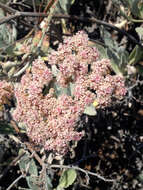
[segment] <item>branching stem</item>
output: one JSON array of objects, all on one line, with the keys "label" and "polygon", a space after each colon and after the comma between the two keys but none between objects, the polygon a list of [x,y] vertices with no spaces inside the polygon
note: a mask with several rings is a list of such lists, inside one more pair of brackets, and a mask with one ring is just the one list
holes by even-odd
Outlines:
[{"label": "branching stem", "polygon": [[51,165],[50,168],[60,168],[71,169],[71,168],[81,172],[85,174],[87,176],[91,175],[96,177],[106,182],[114,182],[117,180],[111,179],[107,179],[100,175],[96,173],[91,172],[83,169],[76,166],[71,166],[63,165],[59,165],[53,164],[55,165]]},{"label": "branching stem", "polygon": [[77,20],[83,22],[90,22],[95,23],[99,25],[103,25],[104,26],[112,29],[116,31],[117,31],[123,35],[127,36],[131,41],[143,48],[143,46],[141,42],[137,41],[134,37],[124,30],[121,29],[113,25],[103,21],[99,20],[95,18],[90,18],[82,17],[71,15],[59,14],[53,15],[53,9],[58,1],[54,0],[51,0],[51,4],[48,6],[49,8],[52,3],[51,12],[49,14],[45,13],[31,12],[21,12],[14,9],[2,3],[0,3],[0,8],[2,8],[6,11],[13,14],[13,15],[5,17],[1,19],[0,20],[0,25],[5,23],[13,19],[15,19],[21,16],[22,17],[49,17],[48,20],[51,20],[51,17],[58,19],[62,19]]}]

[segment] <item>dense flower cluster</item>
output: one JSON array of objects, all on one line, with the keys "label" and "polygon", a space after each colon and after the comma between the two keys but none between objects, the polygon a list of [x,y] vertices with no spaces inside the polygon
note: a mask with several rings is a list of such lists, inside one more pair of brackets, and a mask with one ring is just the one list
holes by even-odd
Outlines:
[{"label": "dense flower cluster", "polygon": [[68,142],[72,140],[78,140],[82,137],[82,133],[79,133],[74,130],[74,128],[79,117],[80,109],[76,103],[71,97],[66,95],[62,95],[57,98],[54,95],[54,89],[50,88],[49,92],[44,96],[43,91],[44,85],[48,85],[53,79],[52,73],[46,66],[42,60],[39,59],[34,61],[32,67],[31,72],[28,72],[22,77],[20,85],[15,89],[15,96],[17,100],[17,106],[13,113],[14,119],[19,122],[23,122],[26,126],[28,135],[36,144],[43,145],[46,150],[52,150],[64,154],[67,150]]},{"label": "dense flower cluster", "polygon": [[58,76],[58,81],[61,86],[66,87],[69,81],[75,82],[82,74],[84,76],[88,74],[88,66],[97,60],[99,56],[99,54],[96,48],[94,47],[90,47],[88,44],[88,37],[83,31],[79,32],[75,35],[73,37],[69,37],[65,38],[63,44],[60,44],[57,51],[52,51],[50,56],[49,57],[49,64],[54,65],[52,64],[57,65],[60,71],[59,75]]},{"label": "dense flower cluster", "polygon": [[72,37],[65,38],[63,44],[60,44],[57,51],[53,51],[49,57],[49,64],[54,65],[58,67],[60,71],[58,77],[58,83],[64,87],[68,86],[69,82],[75,83],[74,97],[82,107],[84,109],[86,105],[90,105],[95,99],[97,102],[99,107],[103,108],[110,105],[112,102],[113,98],[122,99],[126,93],[126,89],[124,85],[124,81],[123,77],[115,75],[111,75],[112,70],[110,60],[106,59],[99,60],[99,54],[96,48],[88,46],[88,35],[81,31]]},{"label": "dense flower cluster", "polygon": [[[91,71],[89,75],[85,77],[80,77],[79,80],[76,81],[75,92],[74,91],[75,98],[79,100],[83,105],[86,104],[86,105],[92,103],[94,98],[98,105],[97,107],[103,108],[110,105],[113,101],[113,97],[115,99],[121,99],[125,96],[126,92],[126,89],[124,83],[123,77],[116,75],[110,75],[111,68],[110,61],[106,59],[101,59],[103,60],[97,61],[92,63],[91,67]],[[84,96],[84,100],[83,98]]]},{"label": "dense flower cluster", "polygon": [[[51,150],[64,155],[68,149],[68,143],[73,140],[74,141],[80,140],[83,135],[82,131],[78,133],[75,129],[77,122],[87,106],[91,104],[101,108],[111,105],[113,99],[122,99],[126,92],[123,77],[111,74],[112,69],[111,67],[110,60],[106,59],[100,60],[98,50],[94,47],[90,47],[88,43],[88,36],[83,32],[79,32],[72,37],[66,37],[63,42],[63,44],[60,44],[57,51],[52,51],[48,57],[49,69],[41,58],[35,60],[32,64],[31,70],[29,70],[23,75],[19,84],[15,85],[14,93],[17,101],[16,109],[14,110],[12,114],[15,120],[19,122],[23,122],[25,124],[28,136],[37,144],[42,146],[47,150]],[[0,105],[6,101],[5,96],[8,100],[11,96],[12,89],[8,82],[0,82]],[[73,87],[72,94],[66,94],[62,93],[58,96],[55,87],[58,84],[62,90],[63,89],[69,87],[72,83]],[[54,65],[58,74],[54,74],[52,69]]]}]

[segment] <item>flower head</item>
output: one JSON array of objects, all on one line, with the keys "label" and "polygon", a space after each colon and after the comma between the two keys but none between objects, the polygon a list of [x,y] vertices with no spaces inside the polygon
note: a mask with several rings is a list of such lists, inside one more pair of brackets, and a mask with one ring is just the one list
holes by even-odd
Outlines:
[{"label": "flower head", "polygon": [[[121,99],[126,95],[126,90],[123,77],[111,74],[112,69],[111,64],[109,59],[99,59],[99,54],[97,48],[88,46],[88,35],[81,31],[71,37],[65,37],[63,43],[59,45],[57,51],[52,51],[48,57],[48,62],[50,66],[53,65],[57,68],[58,74],[53,76],[52,72],[40,58],[35,60],[32,64],[31,71],[26,73],[22,78],[20,84],[16,87],[14,92],[17,100],[17,106],[13,113],[13,117],[18,121],[23,122],[26,126],[28,136],[37,144],[44,147],[45,150],[57,152],[64,155],[68,150],[69,142],[72,141],[77,141],[81,139],[84,133],[76,131],[77,122],[87,106],[92,104],[97,108],[104,108],[111,105],[113,98]],[[74,86],[72,92],[66,94],[64,92],[59,95],[57,92],[57,84],[61,89],[65,88],[70,89],[71,84]],[[0,84],[2,91],[1,100],[5,94],[8,98],[10,96],[8,92],[3,90],[5,89],[0,82]],[[47,88],[46,93],[43,93],[44,88]]]}]

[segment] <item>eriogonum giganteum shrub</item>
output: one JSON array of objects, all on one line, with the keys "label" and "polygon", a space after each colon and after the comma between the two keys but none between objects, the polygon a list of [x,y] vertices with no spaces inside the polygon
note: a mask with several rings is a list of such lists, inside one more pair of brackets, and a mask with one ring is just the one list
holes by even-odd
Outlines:
[{"label": "eriogonum giganteum shrub", "polygon": [[[53,50],[48,57],[48,68],[41,58],[36,59],[32,64],[31,70],[22,76],[21,81],[15,88],[14,93],[17,101],[16,108],[13,112],[13,118],[18,122],[22,122],[25,124],[28,136],[37,144],[44,147],[45,149],[54,151],[64,155],[68,150],[68,145],[70,141],[79,141],[83,135],[82,131],[77,133],[76,128],[77,122],[87,106],[93,104],[98,108],[103,108],[111,105],[113,99],[122,99],[126,93],[126,89],[124,85],[124,81],[123,77],[116,75],[111,75],[112,68],[111,67],[110,60],[106,59],[99,60],[99,54],[96,48],[88,46],[88,35],[81,31],[72,37],[66,37],[63,42],[58,48],[56,51]],[[72,92],[66,91],[64,89],[70,89],[72,83]],[[56,68],[56,73],[52,71]]]}]

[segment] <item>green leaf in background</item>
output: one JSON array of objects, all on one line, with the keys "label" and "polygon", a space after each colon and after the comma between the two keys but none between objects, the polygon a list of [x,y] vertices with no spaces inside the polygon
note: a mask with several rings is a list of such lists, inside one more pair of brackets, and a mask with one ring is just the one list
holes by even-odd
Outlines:
[{"label": "green leaf in background", "polygon": [[129,65],[138,63],[142,58],[143,60],[143,48],[140,47],[136,45],[134,49],[132,51],[129,56],[128,63]]},{"label": "green leaf in background", "polygon": [[46,190],[52,190],[53,188],[51,181],[51,180],[48,175],[46,175],[45,186]]},{"label": "green leaf in background", "polygon": [[[28,185],[31,190],[39,190],[43,188],[45,190],[52,190],[53,187],[52,186],[51,180],[48,175],[47,176],[45,172],[44,176],[43,174],[41,179],[41,176],[38,176],[38,170],[35,162],[33,158],[32,160],[30,157],[30,155],[31,154],[27,153],[20,159],[19,164],[19,166],[21,171],[26,173],[27,174],[26,176],[26,180]],[[22,154],[23,150],[24,149],[20,149],[19,154]],[[40,186],[41,184],[41,188]]]},{"label": "green leaf in background", "polygon": [[60,5],[61,7],[64,11],[66,14],[68,12],[72,4],[73,4],[75,0],[59,0]]},{"label": "green leaf in background", "polygon": [[98,114],[97,113],[95,108],[92,103],[90,106],[86,106],[85,111],[84,109],[84,114],[86,114],[90,116],[94,116]]},{"label": "green leaf in background", "polygon": [[115,3],[120,6],[119,2],[120,3],[121,3],[126,7],[131,8],[132,6],[132,4],[134,0],[112,0],[113,2],[114,3]]},{"label": "green leaf in background", "polygon": [[141,0],[133,0],[131,8],[131,12],[136,16],[142,19],[143,19],[143,1]]},{"label": "green leaf in background", "polygon": [[138,6],[140,13],[140,18],[143,18],[143,1],[140,1],[138,5]]},{"label": "green leaf in background", "polygon": [[0,134],[14,134],[15,132],[12,126],[11,125],[4,122],[1,122],[0,120]]},{"label": "green leaf in background", "polygon": [[30,158],[28,153],[24,155],[21,159],[19,163],[19,166],[21,170],[26,170],[24,171],[28,170],[28,173],[36,176],[38,175],[38,172],[37,167],[35,163],[34,159],[32,159]]},{"label": "green leaf in background", "polygon": [[107,52],[107,48],[105,48],[101,45],[97,44],[95,46],[98,50],[100,54],[100,59],[104,58],[108,58]]},{"label": "green leaf in background", "polygon": [[122,0],[125,1],[125,2],[131,9],[132,4],[134,0]]},{"label": "green leaf in background", "polygon": [[[118,43],[114,40],[112,38],[111,34],[105,29],[101,28],[100,31],[101,35],[104,40],[106,47],[107,45],[106,51],[103,52],[103,55],[105,54],[106,57],[104,58],[107,58],[111,60],[111,64],[112,68],[116,74],[123,75],[124,75],[126,71],[126,67],[128,63],[128,52],[126,51],[125,50],[122,46],[119,47]],[[103,57],[105,56],[101,56]]]},{"label": "green leaf in background", "polygon": [[135,29],[138,34],[141,40],[143,37],[143,27],[136,27]]},{"label": "green leaf in background", "polygon": [[108,46],[110,48],[116,48],[117,44],[112,38],[111,34],[106,30],[102,28],[100,30],[101,35],[102,35],[106,46]]},{"label": "green leaf in background", "polygon": [[[11,25],[7,23],[0,25],[0,49],[5,47],[9,45],[15,41],[17,37],[17,33],[16,28],[13,23],[12,25],[11,23]],[[0,8],[0,19],[4,17],[5,15],[3,9]]]},{"label": "green leaf in background", "polygon": [[34,176],[35,177],[31,176],[30,176],[26,177],[26,178],[28,185],[31,189],[32,190],[39,190],[39,186],[37,182],[37,180],[38,178]]},{"label": "green leaf in background", "polygon": [[124,72],[125,67],[122,67],[122,60],[118,53],[116,52],[112,49],[107,49],[107,53],[110,60],[111,60],[111,64],[112,68],[116,74],[122,75]]},{"label": "green leaf in background", "polygon": [[20,169],[23,173],[23,171],[28,174],[26,178],[28,186],[33,190],[39,190],[39,187],[37,183],[38,179],[38,170],[36,165],[34,159],[31,159],[28,153],[27,153],[20,159],[19,164]]},{"label": "green leaf in background", "polygon": [[108,48],[104,48],[104,47],[100,45],[96,45],[96,46],[100,53],[100,57],[101,59],[106,58],[111,60],[112,69],[113,69],[116,74],[120,74],[121,75],[125,73],[125,69],[127,64],[128,58],[128,54],[124,49],[118,48],[118,54],[114,49],[110,48],[112,49]]},{"label": "green leaf in background", "polygon": [[72,169],[69,169],[63,172],[59,180],[59,184],[57,188],[58,189],[67,188],[74,183],[75,179],[76,181],[77,174],[75,170],[71,168]]},{"label": "green leaf in background", "polygon": [[58,5],[57,3],[56,11],[57,13],[61,13],[65,14],[69,13],[69,10],[71,6],[74,2],[76,0],[59,0]]}]

